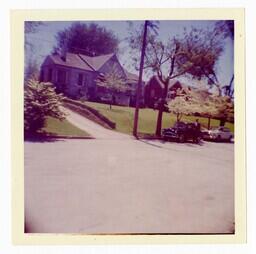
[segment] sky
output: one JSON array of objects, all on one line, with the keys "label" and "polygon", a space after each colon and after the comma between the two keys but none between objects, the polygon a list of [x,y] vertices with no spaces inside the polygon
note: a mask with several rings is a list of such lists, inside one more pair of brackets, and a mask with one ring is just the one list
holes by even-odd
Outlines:
[{"label": "sky", "polygon": [[[35,60],[38,64],[40,66],[47,55],[51,53],[52,49],[56,45],[56,41],[55,37],[58,32],[70,26],[74,22],[66,21],[51,21],[42,23],[44,24],[38,28],[36,32],[27,35],[27,40],[34,46],[32,51],[29,47],[25,48],[26,52],[25,53],[26,59],[31,58]],[[134,67],[129,54],[129,45],[124,41],[128,34],[128,22],[124,21],[92,21],[98,24],[105,27],[109,30],[112,30],[114,33],[120,40],[118,57],[121,64],[130,72],[138,74]],[[170,20],[159,21],[158,38],[164,42],[165,42],[172,37],[181,34],[185,28],[189,30],[192,26],[196,28],[212,28],[216,21],[198,20],[189,21],[177,20],[174,21]],[[233,42],[228,37],[225,42],[225,48],[217,64],[217,75],[221,84],[224,85],[228,85],[234,71],[234,53]],[[140,26],[144,21],[133,21],[134,26]],[[144,80],[148,80],[151,74],[144,74]],[[186,78],[187,82],[192,82]]]}]

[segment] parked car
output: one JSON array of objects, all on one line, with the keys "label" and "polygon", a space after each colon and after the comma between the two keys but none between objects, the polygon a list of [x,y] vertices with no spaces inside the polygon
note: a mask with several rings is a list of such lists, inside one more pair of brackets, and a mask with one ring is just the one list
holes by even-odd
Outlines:
[{"label": "parked car", "polygon": [[204,130],[202,131],[202,135],[203,139],[207,140],[222,141],[228,141],[230,142],[233,137],[233,135],[229,128],[220,126],[222,127],[216,127],[212,128],[209,130]]},{"label": "parked car", "polygon": [[196,127],[194,123],[188,123],[180,122],[176,122],[174,126],[175,127],[163,129],[162,132],[162,136],[165,141],[173,140],[177,141],[181,143],[191,140],[196,143],[199,143],[201,139],[201,133]]}]

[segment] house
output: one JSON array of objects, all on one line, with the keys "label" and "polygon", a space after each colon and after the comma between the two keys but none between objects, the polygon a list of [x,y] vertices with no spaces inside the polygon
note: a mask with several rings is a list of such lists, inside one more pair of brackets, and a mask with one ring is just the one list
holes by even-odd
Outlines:
[{"label": "house", "polygon": [[134,88],[132,89],[127,89],[127,92],[120,92],[115,94],[115,103],[121,105],[135,105],[136,91],[138,80],[138,76],[129,72],[123,68],[115,54],[102,55],[93,57],[81,54],[74,54],[68,52],[64,54],[56,54],[48,55],[41,66],[40,80],[46,82],[52,82],[56,87],[56,91],[64,94],[69,97],[77,99],[83,98],[88,100],[99,101],[109,100],[109,95],[106,88],[97,86],[96,81],[98,77],[115,70],[127,83],[127,88]]},{"label": "house", "polygon": [[[162,96],[164,92],[164,85],[162,81],[160,80],[158,76],[153,76],[147,83],[145,86],[144,91],[144,102],[146,107],[154,108],[156,103]],[[188,88],[189,87],[185,85],[179,81],[175,79],[176,80],[170,80],[169,82],[167,96],[167,102],[173,98],[174,98],[178,89]]]}]

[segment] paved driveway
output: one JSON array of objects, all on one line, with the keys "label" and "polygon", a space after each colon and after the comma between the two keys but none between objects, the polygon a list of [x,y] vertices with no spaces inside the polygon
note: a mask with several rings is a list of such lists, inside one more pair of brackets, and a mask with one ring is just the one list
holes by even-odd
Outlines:
[{"label": "paved driveway", "polygon": [[90,134],[93,137],[99,139],[131,139],[133,138],[129,135],[117,132],[113,130],[108,129],[90,120],[71,110],[67,108],[63,108],[63,110],[66,114],[66,119],[74,125]]},{"label": "paved driveway", "polygon": [[26,228],[27,232],[68,233],[231,233],[234,229],[234,144],[204,142],[203,146],[191,144],[163,143],[159,141],[139,141],[131,139],[95,139],[93,140],[61,140],[53,142],[38,143],[34,142],[25,142],[25,202]]}]

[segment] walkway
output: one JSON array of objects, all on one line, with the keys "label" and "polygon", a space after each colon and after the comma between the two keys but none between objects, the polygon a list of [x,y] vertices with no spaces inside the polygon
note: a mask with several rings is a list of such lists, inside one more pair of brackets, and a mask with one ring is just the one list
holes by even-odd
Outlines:
[{"label": "walkway", "polygon": [[97,139],[133,139],[133,137],[129,136],[129,135],[117,132],[116,131],[105,128],[98,124],[92,121],[69,109],[65,108],[64,107],[63,111],[67,114],[66,118],[68,121],[82,130],[86,131],[88,133],[93,137]]}]

